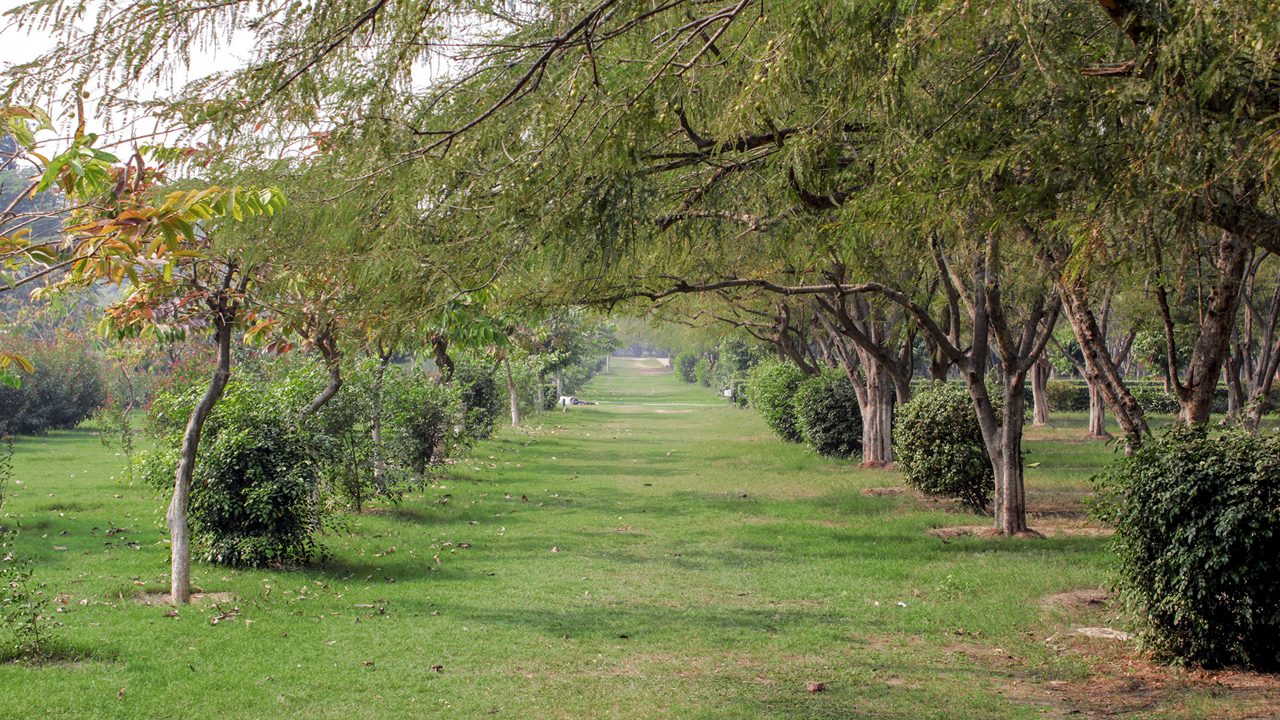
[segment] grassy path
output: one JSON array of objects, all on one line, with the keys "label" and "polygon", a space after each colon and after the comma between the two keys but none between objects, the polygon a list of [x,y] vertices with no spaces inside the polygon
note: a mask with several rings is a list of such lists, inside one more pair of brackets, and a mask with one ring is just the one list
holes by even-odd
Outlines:
[{"label": "grassy path", "polygon": [[[712,391],[680,384],[666,372],[636,361],[616,363],[581,395],[607,403],[546,415],[483,445],[441,485],[393,507],[351,518],[349,533],[326,540],[334,557],[321,567],[298,571],[236,571],[197,565],[194,581],[206,591],[232,593],[231,601],[183,609],[176,618],[133,597],[162,587],[166,565],[161,494],[118,480],[115,460],[85,431],[21,441],[4,523],[21,525],[18,553],[36,559],[38,574],[65,603],[58,635],[78,660],[42,666],[0,664],[0,717],[171,718],[1018,718],[1041,717],[1042,708],[1004,692],[1013,681],[1085,676],[1082,661],[1057,656],[1043,644],[1045,594],[1101,584],[1105,576],[1103,542],[1095,537],[1062,537],[1033,542],[941,541],[925,534],[930,527],[983,522],[925,506],[910,496],[871,496],[861,490],[898,483],[895,474],[828,462],[774,439],[754,413],[721,405]],[[1079,476],[1045,472],[1043,485],[1057,492],[1079,491]],[[806,682],[827,682],[826,692],[806,693]]]}]

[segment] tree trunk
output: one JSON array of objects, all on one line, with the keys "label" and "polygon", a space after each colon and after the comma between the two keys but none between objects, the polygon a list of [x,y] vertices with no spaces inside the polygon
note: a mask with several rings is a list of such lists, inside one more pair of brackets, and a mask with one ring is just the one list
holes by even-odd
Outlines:
[{"label": "tree trunk", "polygon": [[[1230,345],[1231,335],[1235,325],[1244,276],[1248,266],[1250,244],[1233,233],[1224,232],[1218,246],[1218,256],[1215,263],[1218,270],[1218,278],[1210,291],[1208,303],[1199,324],[1199,331],[1188,366],[1186,383],[1181,382],[1175,376],[1175,387],[1181,406],[1180,421],[1190,425],[1203,425],[1209,422],[1217,386]],[[1171,313],[1168,308],[1167,294],[1161,286],[1157,291],[1166,327],[1166,342],[1169,347],[1170,375],[1174,375],[1172,358],[1176,357]]]},{"label": "tree trunk", "polygon": [[447,382],[451,382],[455,369],[455,363],[448,354],[447,349],[447,341],[442,335],[434,335],[430,338],[430,342],[435,362],[440,373],[442,381]]},{"label": "tree trunk", "polygon": [[171,538],[171,600],[175,605],[189,602],[191,592],[190,577],[191,554],[190,549],[190,531],[188,521],[188,508],[191,487],[203,425],[224,391],[229,379],[231,364],[230,352],[233,328],[229,321],[217,320],[215,334],[217,358],[215,370],[201,399],[191,412],[184,431],[175,478],[174,493],[166,516]]},{"label": "tree trunk", "polygon": [[1034,365],[1032,371],[1033,417],[1033,426],[1047,426],[1050,421],[1050,411],[1047,393],[1047,386],[1051,370],[1051,366],[1046,355],[1041,355]]},{"label": "tree trunk", "polygon": [[518,392],[510,364],[509,359],[504,354],[503,361],[507,378],[507,385],[509,397],[511,420],[512,427],[520,427],[521,416],[520,416]]},{"label": "tree trunk", "polygon": [[1004,404],[1001,426],[997,435],[999,446],[991,456],[995,473],[994,513],[996,529],[1004,536],[1011,536],[1027,532],[1024,472],[1021,444],[1025,410],[1024,377],[1009,378],[1007,375],[1004,384]]},{"label": "tree trunk", "polygon": [[560,371],[556,371],[555,376],[555,384],[557,396],[557,399],[564,396],[564,387],[562,375]]},{"label": "tree trunk", "polygon": [[862,441],[863,459],[862,466],[867,467],[882,467],[894,461],[891,447],[894,400],[894,386],[886,371],[879,364],[869,357],[863,357],[871,362],[862,364],[866,374],[865,391],[860,398],[863,434]]},{"label": "tree trunk", "polygon": [[1089,415],[1087,437],[1093,439],[1108,439],[1112,436],[1106,431],[1106,404],[1102,392],[1091,385],[1088,390],[1089,404]]},{"label": "tree trunk", "polygon": [[1144,412],[1128,388],[1106,343],[1106,334],[1093,312],[1088,306],[1084,295],[1079,290],[1069,289],[1063,292],[1063,308],[1082,352],[1084,362],[1082,373],[1090,389],[1091,413],[1091,431],[1093,394],[1098,392],[1115,417],[1125,435],[1130,451],[1140,444],[1142,437],[1149,434]]},{"label": "tree trunk", "polygon": [[383,441],[383,412],[384,406],[383,395],[385,372],[391,357],[390,352],[381,356],[375,372],[370,423],[370,429],[372,444],[374,482],[380,493],[385,493],[387,489],[385,476],[386,466]]},{"label": "tree trunk", "polygon": [[340,362],[336,359],[326,359],[329,373],[329,381],[325,388],[321,391],[301,413],[300,419],[310,416],[320,409],[337,394],[343,383]]}]

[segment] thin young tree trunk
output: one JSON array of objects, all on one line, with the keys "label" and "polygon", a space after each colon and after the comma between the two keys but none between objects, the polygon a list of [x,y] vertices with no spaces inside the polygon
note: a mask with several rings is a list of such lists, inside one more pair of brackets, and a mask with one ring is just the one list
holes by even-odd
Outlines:
[{"label": "thin young tree trunk", "polygon": [[386,370],[391,358],[390,352],[381,353],[375,372],[373,388],[370,424],[373,458],[373,471],[375,485],[381,493],[386,493],[386,465],[383,440],[383,421],[384,399],[383,394]]},{"label": "thin young tree trunk", "polygon": [[507,378],[507,385],[509,397],[511,421],[512,427],[520,427],[521,418],[520,416],[518,392],[508,357],[504,354],[503,361]]},{"label": "thin young tree trunk", "polygon": [[232,336],[232,326],[229,320],[219,318],[215,320],[216,366],[205,392],[189,416],[183,435],[175,478],[174,493],[166,515],[171,539],[171,557],[170,598],[175,605],[189,602],[191,590],[190,579],[191,554],[188,509],[191,487],[202,429],[209,415],[222,395],[229,380],[231,365],[230,351]]},{"label": "thin young tree trunk", "polygon": [[1051,366],[1046,355],[1042,355],[1035,363],[1032,370],[1033,420],[1033,426],[1047,426],[1050,421],[1050,411],[1047,393],[1047,387],[1050,374]]}]

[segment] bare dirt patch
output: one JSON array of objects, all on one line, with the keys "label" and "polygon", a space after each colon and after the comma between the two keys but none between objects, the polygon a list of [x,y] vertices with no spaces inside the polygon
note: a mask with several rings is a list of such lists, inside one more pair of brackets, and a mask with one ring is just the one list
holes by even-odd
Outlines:
[{"label": "bare dirt patch", "polygon": [[1041,599],[1040,604],[1046,608],[1060,608],[1070,610],[1099,610],[1107,607],[1112,599],[1111,594],[1108,590],[1101,588],[1087,588],[1067,591],[1048,595]]},{"label": "bare dirt patch", "polygon": [[[232,592],[196,592],[191,595],[190,600],[192,604],[218,604],[234,602],[237,598]],[[173,605],[170,593],[144,593],[135,597],[136,601],[144,605],[152,606]]]},{"label": "bare dirt patch", "polygon": [[908,488],[902,487],[879,487],[877,488],[864,488],[861,493],[867,496],[896,496],[906,494],[911,492]]},{"label": "bare dirt patch", "polygon": [[[1032,539],[1050,537],[1104,537],[1112,535],[1114,531],[1110,528],[1040,525],[1022,533],[1017,533],[1014,537],[1025,539]],[[962,537],[995,538],[1004,537],[992,526],[951,526],[953,527],[934,528],[927,531],[929,535],[946,540]]]}]

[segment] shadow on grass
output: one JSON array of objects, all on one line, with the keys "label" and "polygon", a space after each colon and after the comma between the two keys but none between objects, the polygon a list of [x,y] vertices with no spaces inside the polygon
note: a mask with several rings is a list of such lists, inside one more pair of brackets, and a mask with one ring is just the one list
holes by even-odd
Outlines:
[{"label": "shadow on grass", "polygon": [[52,639],[44,642],[39,652],[28,650],[20,650],[10,647],[0,650],[0,664],[40,667],[54,667],[87,663],[113,664],[122,662],[122,656],[116,651],[97,646],[91,647],[68,642],[60,639]]}]

